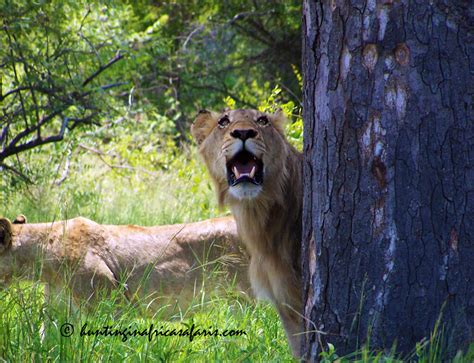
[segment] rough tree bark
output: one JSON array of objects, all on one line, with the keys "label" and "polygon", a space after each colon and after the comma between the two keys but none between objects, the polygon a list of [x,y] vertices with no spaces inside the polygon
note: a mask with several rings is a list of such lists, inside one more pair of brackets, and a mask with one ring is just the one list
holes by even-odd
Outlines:
[{"label": "rough tree bark", "polygon": [[439,317],[444,329],[443,340],[450,354],[474,341],[474,12],[473,1],[347,1],[304,1],[303,8],[303,45],[305,150],[303,233],[303,257],[305,314],[303,348],[312,360],[331,342],[339,355],[355,351],[370,340],[370,349],[390,349],[394,343],[401,354],[409,354],[422,339],[429,338]]}]

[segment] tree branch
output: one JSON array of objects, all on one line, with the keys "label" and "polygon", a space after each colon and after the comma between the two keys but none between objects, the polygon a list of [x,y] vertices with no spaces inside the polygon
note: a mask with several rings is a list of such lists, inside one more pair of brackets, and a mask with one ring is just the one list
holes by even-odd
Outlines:
[{"label": "tree branch", "polygon": [[101,91],[102,90],[106,90],[111,88],[120,86],[129,84],[129,82],[115,82],[117,83],[107,84],[109,85],[100,86]]},{"label": "tree branch", "polygon": [[229,22],[231,24],[243,19],[254,16],[258,16],[271,14],[275,12],[274,10],[267,10],[265,11],[256,11],[242,12],[235,15],[234,16]]},{"label": "tree branch", "polygon": [[204,29],[204,25],[202,24],[201,24],[192,31],[190,33],[187,37],[183,44],[182,49],[185,51],[187,47],[188,42],[190,41],[193,36]]},{"label": "tree branch", "polygon": [[[19,140],[18,136],[14,139],[15,143],[11,142],[0,154],[0,162],[8,157],[33,148],[38,146],[43,145],[54,142],[60,141],[63,139],[65,131],[71,121],[73,122],[69,129],[73,129],[79,125],[87,122],[93,118],[96,114],[96,112],[83,118],[79,119],[64,117],[61,127],[58,133],[54,135],[44,138],[38,137],[30,141],[17,146],[15,145]],[[28,129],[29,133],[22,132],[23,136],[22,137],[26,136],[26,135],[35,131],[36,127]],[[52,118],[51,114],[48,118]],[[61,112],[57,112],[58,115]]]},{"label": "tree branch", "polygon": [[[7,150],[15,146],[21,139],[30,134],[34,132],[40,127],[45,124],[52,119],[60,114],[64,111],[70,106],[68,105],[67,107],[59,108],[61,109],[55,111],[49,115],[45,117],[39,122],[33,126],[31,127],[27,127],[13,138],[6,148]],[[5,151],[4,149],[0,155]],[[11,155],[10,153],[8,156]]]},{"label": "tree branch", "polygon": [[262,26],[262,24],[258,22],[253,19],[247,19],[247,22],[252,25],[252,26],[264,36],[266,36],[272,43],[276,43],[276,40],[274,36]]},{"label": "tree branch", "polygon": [[6,98],[11,95],[19,92],[24,90],[28,90],[31,88],[27,86],[21,86],[9,91],[3,95],[1,93],[0,96],[0,101],[2,101]]},{"label": "tree branch", "polygon": [[[64,170],[60,178],[60,179],[55,182],[55,185],[59,186],[65,181],[68,176],[69,172],[70,163],[72,156],[73,153],[71,151],[66,158]],[[58,168],[59,170],[59,165]]]},{"label": "tree branch", "polygon": [[[64,135],[65,130],[69,121],[69,120],[66,116],[62,123],[61,128],[58,134],[54,135],[44,138],[36,138],[30,141],[25,143],[18,146],[14,144],[10,143],[7,148],[3,150],[0,154],[0,162],[6,158],[10,156],[33,148],[42,145],[53,142],[56,142],[62,140]],[[30,128],[29,134],[35,130],[35,128]]]},{"label": "tree branch", "polygon": [[82,84],[82,86],[85,86],[95,78],[101,73],[108,68],[118,61],[123,58],[123,55],[119,52],[121,51],[117,51],[116,55],[106,64],[102,66],[99,67],[99,69],[86,79]]},{"label": "tree branch", "polygon": [[5,169],[19,176],[23,179],[30,184],[32,184],[32,182],[26,175],[15,168],[11,166],[4,163],[0,163],[0,168]]}]

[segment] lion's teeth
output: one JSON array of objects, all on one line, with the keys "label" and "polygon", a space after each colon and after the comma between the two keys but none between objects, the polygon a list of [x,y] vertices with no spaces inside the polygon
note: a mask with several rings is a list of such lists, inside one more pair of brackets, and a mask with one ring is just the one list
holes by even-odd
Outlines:
[{"label": "lion's teeth", "polygon": [[250,174],[250,178],[254,178],[255,174],[255,170],[256,170],[255,166],[253,166],[251,171]]},{"label": "lion's teeth", "polygon": [[236,179],[239,179],[240,178],[240,174],[235,166],[234,165],[233,169],[232,169],[235,175]]}]

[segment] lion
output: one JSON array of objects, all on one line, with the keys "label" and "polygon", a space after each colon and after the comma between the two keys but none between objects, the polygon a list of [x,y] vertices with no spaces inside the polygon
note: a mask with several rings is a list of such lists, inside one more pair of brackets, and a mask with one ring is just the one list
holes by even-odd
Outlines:
[{"label": "lion", "polygon": [[198,145],[200,153],[214,182],[220,206],[228,204],[236,221],[238,233],[250,254],[249,275],[253,291],[257,297],[270,300],[278,311],[294,355],[300,357],[300,342],[299,335],[302,331],[302,284],[300,260],[302,225],[302,154],[289,144],[284,135],[284,127],[285,117],[281,111],[272,114],[253,110],[227,110],[221,113],[202,110],[198,114],[191,128],[191,132]]},{"label": "lion", "polygon": [[14,223],[5,218],[0,218],[0,278],[8,284],[12,276],[19,273],[24,278],[30,279],[34,276],[36,262],[41,264],[40,280],[46,283],[51,292],[69,286],[74,303],[89,305],[113,289],[122,288],[124,297],[133,302],[144,302],[155,311],[163,311],[165,315],[180,312],[189,307],[190,300],[204,288],[209,288],[212,281],[207,277],[214,269],[223,275],[226,281],[233,279],[238,288],[245,293],[250,288],[246,274],[248,259],[240,244],[234,219],[230,217],[216,218],[200,222],[152,227],[142,227],[134,225],[102,225],[83,217],[49,223],[28,224],[23,216],[18,216]]}]

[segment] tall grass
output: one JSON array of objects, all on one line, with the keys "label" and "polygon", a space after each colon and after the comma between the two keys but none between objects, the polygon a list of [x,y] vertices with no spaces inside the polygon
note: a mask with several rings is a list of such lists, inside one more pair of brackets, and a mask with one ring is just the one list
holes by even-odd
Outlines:
[{"label": "tall grass", "polygon": [[[184,319],[163,320],[159,312],[154,316],[143,315],[140,309],[127,305],[120,297],[114,295],[101,299],[100,303],[91,310],[82,306],[76,307],[68,304],[68,294],[64,291],[62,302],[55,299],[54,303],[49,303],[44,299],[42,286],[38,283],[28,284],[23,283],[12,287],[2,294],[2,302],[0,306],[0,356],[7,361],[23,362],[38,361],[124,361],[140,361],[149,359],[153,361],[177,361],[181,362],[208,361],[278,361],[291,359],[279,321],[271,306],[214,296],[207,304],[199,304],[199,297],[186,313]],[[152,335],[151,339],[147,336],[98,336],[92,334],[97,330],[103,330],[108,325],[112,335],[117,330],[123,331],[126,327],[129,332],[153,329],[163,332],[167,329],[185,330],[194,325],[196,329],[206,329],[210,331],[229,329],[244,331],[246,335],[230,337],[196,336],[191,342],[189,336],[177,336],[169,337]],[[65,328],[73,326],[74,332],[70,337],[64,336],[72,333]],[[82,331],[90,335],[80,334],[84,324],[88,324]]]},{"label": "tall grass", "polygon": [[20,213],[26,214],[29,222],[40,222],[71,218],[80,215],[94,220],[99,223],[122,224],[160,225],[201,220],[228,213],[218,210],[210,181],[203,165],[191,157],[189,152],[176,158],[166,169],[150,170],[139,168],[124,169],[108,166],[99,158],[92,154],[81,154],[72,160],[69,167],[69,177],[59,184],[57,175],[46,176],[34,185],[26,184],[12,190],[2,190],[4,205],[0,213],[11,218]]}]

